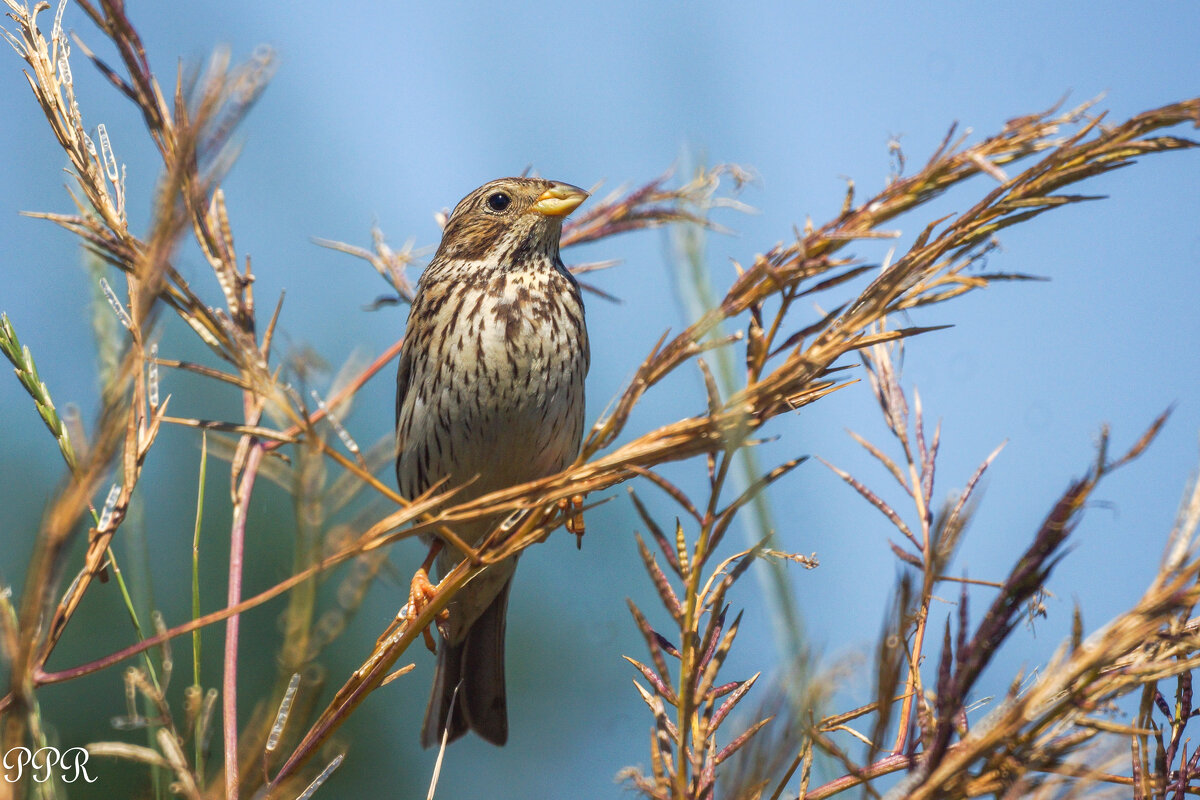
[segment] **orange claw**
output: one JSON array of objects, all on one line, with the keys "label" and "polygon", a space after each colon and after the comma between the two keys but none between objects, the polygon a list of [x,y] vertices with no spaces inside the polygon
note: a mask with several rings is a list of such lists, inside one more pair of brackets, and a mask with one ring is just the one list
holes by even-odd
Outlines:
[{"label": "orange claw", "polygon": [[[407,604],[403,608],[395,621],[384,636],[394,630],[396,625],[402,622],[408,625],[414,624],[427,604],[437,596],[438,587],[430,581],[428,572],[443,545],[441,540],[435,540],[426,559],[415,573],[411,581]],[[436,652],[436,646],[429,625],[422,632],[426,646],[432,652]],[[443,621],[448,618],[448,611],[444,609],[438,615],[438,619]]]},{"label": "orange claw", "polygon": [[558,501],[558,507],[565,517],[565,527],[568,532],[577,537],[577,548],[582,549],[582,538],[585,532],[585,525],[583,514],[584,495],[576,494],[569,498],[563,498]]},{"label": "orange claw", "polygon": [[[423,566],[414,574],[410,587],[409,596],[404,612],[404,619],[410,625],[415,623],[421,612],[428,603],[437,596],[437,586],[431,583],[429,579],[427,566]],[[422,632],[426,646],[431,652],[436,652],[436,646],[429,626],[426,626]],[[445,617],[448,613],[443,610],[438,617]]]}]

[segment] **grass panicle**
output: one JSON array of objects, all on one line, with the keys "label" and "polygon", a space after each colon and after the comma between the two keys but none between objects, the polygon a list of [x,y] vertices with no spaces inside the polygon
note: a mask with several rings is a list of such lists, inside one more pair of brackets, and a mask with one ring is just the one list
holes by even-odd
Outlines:
[{"label": "grass panicle", "polygon": [[[647,653],[626,656],[647,712],[649,766],[621,773],[633,790],[652,798],[825,798],[856,788],[872,796],[961,797],[1111,784],[1140,797],[1195,794],[1197,761],[1184,729],[1194,715],[1190,671],[1200,662],[1200,624],[1190,617],[1200,592],[1195,532],[1200,520],[1200,488],[1189,487],[1158,574],[1135,605],[1086,637],[1081,624],[1043,669],[977,714],[968,703],[981,678],[1022,617],[1040,612],[1046,582],[1099,483],[1138,458],[1165,423],[1165,414],[1120,458],[1111,458],[1106,430],[1094,461],[1053,506],[1009,571],[982,579],[954,575],[954,559],[998,450],[987,455],[948,503],[934,488],[942,439],[916,392],[903,389],[895,354],[943,325],[891,324],[998,282],[1031,278],[984,269],[1002,230],[1093,198],[1076,185],[1144,158],[1195,146],[1170,130],[1200,121],[1200,98],[1178,102],[1114,122],[1087,104],[1022,116],[977,142],[951,128],[941,145],[910,175],[898,145],[891,148],[897,171],[880,191],[860,200],[852,183],[835,218],[797,230],[721,278],[704,268],[702,233],[721,230],[712,212],[744,209],[737,194],[751,173],[729,165],[662,176],[603,196],[563,229],[563,249],[666,225],[678,232],[679,260],[702,291],[686,328],[662,336],[637,363],[627,384],[587,433],[577,460],[560,473],[463,502],[445,485],[406,499],[390,486],[391,436],[374,443],[349,417],[357,392],[399,355],[399,341],[329,380],[313,359],[279,356],[275,334],[283,297],[259,304],[249,257],[239,254],[222,183],[235,158],[232,134],[270,81],[275,61],[267,49],[238,64],[221,50],[202,68],[161,83],[123,2],[76,0],[93,27],[77,37],[65,34],[61,0],[46,35],[48,5],[9,1],[5,37],[25,66],[28,84],[67,160],[72,213],[35,213],[79,238],[94,264],[91,274],[113,312],[96,326],[105,339],[102,397],[88,435],[62,418],[6,315],[0,317],[0,345],[68,465],[40,521],[20,598],[0,590],[0,644],[9,679],[0,696],[0,748],[47,744],[42,688],[123,664],[128,707],[115,728],[144,731],[146,745],[99,741],[89,752],[148,765],[184,798],[311,797],[347,755],[337,731],[376,689],[408,674],[400,660],[463,586],[489,566],[539,543],[566,521],[562,502],[636,481],[629,495],[645,531],[634,540],[661,609],[629,606]],[[781,431],[770,423],[857,381],[851,361],[860,360],[892,441],[885,446],[851,433],[912,505],[897,509],[863,479],[829,466],[896,531],[889,544],[902,571],[876,650],[871,704],[830,713],[830,685],[809,663],[788,583],[818,559],[777,550],[765,492],[806,461],[801,455],[761,467],[757,443]],[[192,620],[171,626],[155,613],[153,634],[88,662],[51,670],[45,666],[97,580],[119,572],[110,552],[164,423],[193,434],[202,450],[192,557]],[[387,544],[434,531],[465,555],[417,618],[388,625],[360,667],[349,675],[327,674],[320,662],[387,564]],[[72,73],[88,62],[133,106],[162,165],[146,232],[130,230],[125,168],[117,155],[139,144],[113,141],[102,121],[83,119]],[[741,578],[758,561],[772,562],[774,612],[793,636],[798,667],[773,686],[758,673],[725,675],[742,620],[760,610]],[[246,527],[262,478],[287,490],[297,510],[290,577],[251,597],[241,591]],[[230,555],[224,608],[202,612],[198,565],[209,453],[228,465]],[[286,594],[276,680],[252,708],[239,693],[239,616]],[[695,370],[706,389],[700,412],[649,430],[630,430],[633,410],[670,375]],[[388,285],[387,303],[412,300],[410,269],[428,251],[409,242],[397,250],[375,229],[369,246],[318,242],[366,261]],[[851,244],[898,239],[897,221],[955,187],[976,193],[964,210],[923,224],[913,242],[880,265],[847,254]],[[240,419],[168,416],[170,370],[183,370],[241,398]],[[178,710],[168,700],[172,639],[193,632],[192,675]],[[195,336],[209,354],[203,364],[159,353],[159,331],[168,325]],[[224,622],[222,674],[201,674],[201,631]],[[455,527],[480,517],[505,520],[474,548],[455,537]],[[190,239],[209,269],[193,286],[177,268],[177,253]],[[689,494],[659,468],[681,462],[700,477],[704,490]],[[1131,694],[1141,700],[1137,718],[1118,722],[1102,711]],[[660,518],[641,497],[659,491],[679,509],[677,519]],[[748,508],[756,540],[747,545],[726,540]],[[978,623],[969,615],[967,586],[991,596]],[[1123,762],[1095,755],[1103,738],[1121,739]],[[341,566],[332,603],[317,592],[318,582]],[[949,595],[961,598],[949,618],[939,618],[931,601]],[[85,42],[93,36],[117,55],[110,64]],[[605,261],[573,264],[577,275],[616,265]],[[1174,706],[1158,687],[1174,680]]]}]

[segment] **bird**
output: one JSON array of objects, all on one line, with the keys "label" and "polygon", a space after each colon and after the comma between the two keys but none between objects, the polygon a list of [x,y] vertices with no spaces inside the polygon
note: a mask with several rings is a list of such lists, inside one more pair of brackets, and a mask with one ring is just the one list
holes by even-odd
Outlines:
[{"label": "bird", "polygon": [[[420,277],[410,309],[398,367],[396,409],[397,480],[402,497],[414,498],[432,487],[457,488],[454,504],[564,470],[578,455],[584,424],[584,383],[591,359],[580,287],[559,256],[563,220],[589,196],[577,186],[537,178],[511,177],[488,182],[462,198],[446,221],[438,250]],[[517,557],[491,565],[459,590],[448,606],[448,618],[438,626],[442,636],[433,686],[421,733],[423,748],[454,740],[470,731],[498,746],[507,742],[508,730],[504,662],[506,609]],[[502,519],[485,519],[451,527],[468,546],[479,544]],[[463,559],[454,546],[443,542],[436,558],[442,576]]]}]

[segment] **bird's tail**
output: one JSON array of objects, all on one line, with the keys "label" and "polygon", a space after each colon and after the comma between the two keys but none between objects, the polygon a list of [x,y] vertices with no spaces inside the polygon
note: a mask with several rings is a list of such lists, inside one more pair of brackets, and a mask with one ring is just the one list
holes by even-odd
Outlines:
[{"label": "bird's tail", "polygon": [[508,735],[505,681],[505,641],[506,611],[511,582],[510,578],[457,645],[443,639],[438,657],[436,674],[422,729],[421,744],[426,748],[440,744],[444,733],[450,743],[471,729],[485,740],[498,746],[505,744]]}]

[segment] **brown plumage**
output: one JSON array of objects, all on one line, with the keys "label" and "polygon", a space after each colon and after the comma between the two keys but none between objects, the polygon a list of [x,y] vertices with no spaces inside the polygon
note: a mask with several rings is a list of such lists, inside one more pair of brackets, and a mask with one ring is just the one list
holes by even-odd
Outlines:
[{"label": "brown plumage", "polygon": [[[590,361],[580,288],[558,257],[562,220],[588,196],[575,186],[537,179],[507,178],[488,183],[463,198],[448,219],[437,253],[421,277],[409,316],[397,377],[397,475],[401,494],[413,498],[444,477],[448,486],[467,484],[455,497],[455,503],[559,471],[576,457],[584,424],[584,381]],[[505,610],[516,558],[494,565],[465,586],[451,602],[439,652],[436,677],[422,732],[423,747],[438,743],[447,729],[451,741],[471,729],[490,742],[503,745],[507,737],[504,655]],[[494,519],[457,526],[456,534],[469,544],[479,543],[500,520]],[[462,559],[448,544],[437,557],[442,575]]]}]

